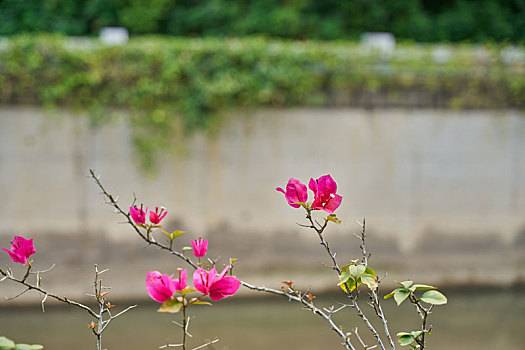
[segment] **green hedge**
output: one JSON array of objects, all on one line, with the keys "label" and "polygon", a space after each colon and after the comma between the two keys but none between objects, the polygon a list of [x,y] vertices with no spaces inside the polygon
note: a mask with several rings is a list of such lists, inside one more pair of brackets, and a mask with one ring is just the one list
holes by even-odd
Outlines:
[{"label": "green hedge", "polygon": [[134,38],[127,45],[109,47],[90,39],[69,39],[57,36],[17,36],[0,46],[0,104],[41,104],[47,106],[65,105],[80,111],[88,111],[94,123],[109,121],[114,109],[130,110],[130,121],[135,133],[135,140],[143,166],[150,167],[158,150],[173,149],[173,143],[181,140],[180,136],[193,130],[213,128],[231,109],[265,106],[296,106],[365,105],[374,103],[374,98],[382,96],[382,103],[388,105],[406,105],[405,97],[413,93],[431,97],[428,103],[439,100],[438,106],[488,108],[525,106],[525,64],[522,60],[507,64],[502,62],[499,47],[449,46],[450,58],[446,63],[435,63],[433,46],[400,45],[391,57],[365,50],[352,43],[336,43],[276,41],[262,38],[242,39],[180,39],[157,37]]},{"label": "green hedge", "polygon": [[525,0],[443,0],[439,1],[419,0],[264,0],[46,0],[1,0],[0,5],[0,35],[10,35],[28,32],[52,32],[73,35],[85,35],[96,34],[103,26],[122,26],[128,28],[132,34],[166,34],[188,36],[243,36],[257,34],[296,39],[300,38],[325,40],[358,38],[361,33],[369,31],[386,31],[394,33],[398,38],[423,42],[434,42],[441,41],[454,42],[466,40],[480,42],[485,42],[489,40],[519,42],[525,42]]}]

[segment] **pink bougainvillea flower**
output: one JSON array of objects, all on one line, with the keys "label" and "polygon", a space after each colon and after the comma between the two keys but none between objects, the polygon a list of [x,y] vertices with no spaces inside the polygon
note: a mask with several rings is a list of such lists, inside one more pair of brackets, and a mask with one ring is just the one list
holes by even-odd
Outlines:
[{"label": "pink bougainvillea flower", "polygon": [[330,175],[325,175],[316,180],[310,178],[309,187],[314,193],[314,200],[312,204],[312,208],[318,210],[324,210],[328,213],[331,214],[340,206],[342,199],[341,195],[336,194],[337,189],[337,185]]},{"label": "pink bougainvillea flower", "polygon": [[239,280],[233,276],[225,276],[230,267],[228,265],[218,276],[214,266],[210,271],[206,271],[199,267],[194,273],[193,278],[193,283],[196,289],[204,294],[209,296],[212,300],[217,301],[231,295],[234,295],[240,287],[240,280]]},{"label": "pink bougainvillea flower", "polygon": [[151,211],[149,217],[152,224],[157,225],[161,222],[161,221],[167,214],[168,213],[165,207],[161,207],[159,212],[159,209],[156,205],[155,210],[155,212]]},{"label": "pink bougainvillea flower", "polygon": [[11,245],[10,250],[3,248],[10,256],[14,263],[15,262],[24,264],[28,264],[28,258],[32,255],[36,253],[33,243],[33,239],[28,240],[20,236],[15,235],[13,241]]},{"label": "pink bougainvillea flower", "polygon": [[147,291],[150,297],[159,303],[163,303],[168,300],[172,298],[175,293],[177,285],[175,280],[173,280],[173,275],[169,276],[165,274],[162,274],[158,271],[148,271],[146,279],[146,285]]},{"label": "pink bougainvillea flower", "polygon": [[129,208],[130,214],[135,224],[145,224],[147,212],[148,212],[148,207],[146,207],[144,211],[143,206],[142,204],[141,207],[133,206]]},{"label": "pink bougainvillea flower", "polygon": [[187,285],[187,270],[185,269],[178,268],[179,278],[180,279],[175,280],[175,289],[179,291],[181,291],[185,289]]},{"label": "pink bougainvillea flower", "polygon": [[191,239],[191,243],[193,247],[193,250],[195,257],[199,257],[197,258],[203,257],[206,255],[208,248],[208,240],[203,240],[200,236],[199,239],[195,241]]},{"label": "pink bougainvillea flower", "polygon": [[301,206],[295,203],[301,202],[305,203],[308,198],[307,189],[306,184],[301,183],[298,179],[290,178],[288,182],[286,187],[286,191],[279,187],[276,190],[285,194],[285,198],[286,198],[290,206],[297,208]]}]

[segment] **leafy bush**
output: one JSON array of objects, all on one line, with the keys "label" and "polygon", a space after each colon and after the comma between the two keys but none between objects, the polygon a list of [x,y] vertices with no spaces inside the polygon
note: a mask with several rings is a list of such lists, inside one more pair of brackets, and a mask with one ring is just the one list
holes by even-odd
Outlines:
[{"label": "leafy bush", "polygon": [[82,111],[88,111],[95,124],[110,119],[114,108],[131,110],[130,122],[135,132],[135,139],[145,167],[151,165],[156,150],[169,149],[180,135],[193,130],[211,128],[228,110],[248,107],[271,106],[295,106],[366,105],[374,103],[377,95],[383,96],[382,105],[406,105],[406,93],[429,97],[425,106],[490,108],[497,107],[525,107],[525,64],[519,56],[505,63],[499,46],[452,46],[436,48],[445,52],[446,60],[438,59],[435,46],[401,45],[390,55],[369,50],[352,43],[336,43],[279,41],[262,38],[240,39],[188,39],[157,37],[137,37],[124,46],[105,46],[96,40],[72,40],[57,36],[19,36],[12,38],[0,52],[0,103],[19,104],[34,103],[49,106],[63,105]]},{"label": "leafy bush", "polygon": [[359,0],[345,1],[323,0],[256,0],[252,1],[238,0],[155,0],[149,1],[127,0],[5,0],[0,2],[0,35],[10,35],[26,32],[52,32],[73,35],[85,35],[96,34],[103,26],[124,26],[134,34],[156,33],[189,36],[201,35],[214,36],[240,36],[260,34],[286,38],[302,38],[328,40],[333,39],[356,39],[362,32],[377,31],[391,31],[397,38],[426,42],[444,41],[448,42],[465,41],[487,42],[491,40],[521,42],[525,41],[525,0],[450,0],[441,2],[421,0]]}]

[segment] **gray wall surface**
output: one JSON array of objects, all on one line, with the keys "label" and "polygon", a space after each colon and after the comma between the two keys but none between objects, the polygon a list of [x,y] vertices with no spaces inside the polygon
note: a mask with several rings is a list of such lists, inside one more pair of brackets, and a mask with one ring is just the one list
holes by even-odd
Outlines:
[{"label": "gray wall surface", "polygon": [[[0,112],[0,245],[6,247],[13,232],[42,240],[52,236],[55,243],[79,240],[84,247],[102,240],[108,245],[121,246],[135,239],[130,231],[103,201],[93,181],[86,177],[91,167],[100,175],[107,189],[120,196],[121,206],[128,207],[135,193],[139,201],[149,206],[162,205],[168,207],[167,228],[187,230],[185,241],[203,235],[217,246],[222,257],[232,255],[271,265],[272,259],[306,259],[310,249],[304,245],[316,242],[314,236],[295,224],[305,222],[302,210],[290,208],[275,187],[284,187],[291,176],[304,181],[329,173],[337,181],[343,201],[337,213],[344,223],[330,227],[327,234],[340,248],[350,241],[356,255],[357,242],[350,233],[360,230],[355,221],[366,217],[370,237],[378,252],[389,259],[424,256],[430,261],[427,273],[437,273],[432,262],[448,256],[457,256],[456,265],[442,269],[435,279],[461,283],[465,276],[474,280],[482,278],[483,260],[505,256],[514,273],[501,279],[511,283],[523,279],[525,233],[525,113],[512,110],[481,110],[464,111],[417,109],[299,109],[257,110],[250,116],[232,116],[216,136],[196,135],[187,140],[184,155],[162,158],[156,177],[146,176],[138,170],[129,127],[122,121],[96,128],[89,127],[84,118],[69,115],[67,111],[46,112],[42,109],[26,107],[1,107]],[[77,262],[79,253],[75,249],[68,261]],[[104,254],[93,248],[93,255],[104,260]],[[0,263],[8,263],[8,258],[1,256]],[[400,272],[407,266],[400,262]]]}]

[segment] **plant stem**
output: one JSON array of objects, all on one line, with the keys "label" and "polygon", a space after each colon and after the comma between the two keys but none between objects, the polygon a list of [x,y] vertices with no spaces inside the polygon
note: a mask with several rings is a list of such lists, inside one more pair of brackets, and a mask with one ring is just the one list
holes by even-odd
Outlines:
[{"label": "plant stem", "polygon": [[[392,349],[395,350],[395,343],[393,339],[390,334],[388,323],[381,306],[377,292],[377,288],[371,290],[371,298],[376,314],[381,320],[383,324],[385,333]],[[366,221],[363,217],[363,222],[361,225],[361,234],[359,237],[361,241],[360,247],[362,252],[362,261],[364,266],[368,268],[368,255],[366,249]]]},{"label": "plant stem", "polygon": [[186,329],[187,325],[186,314],[186,305],[184,304],[185,300],[183,301],[182,312],[183,317],[182,326],[183,332],[182,349],[185,350],[186,348],[186,344],[185,346],[186,340]]}]

